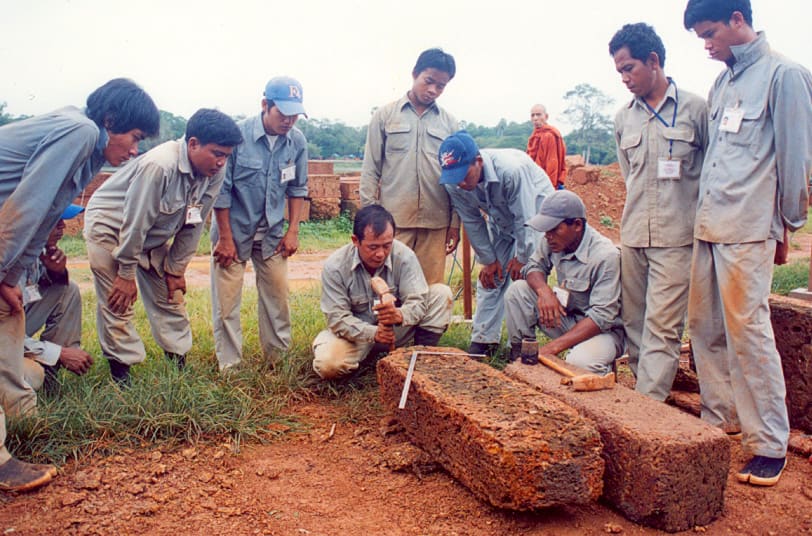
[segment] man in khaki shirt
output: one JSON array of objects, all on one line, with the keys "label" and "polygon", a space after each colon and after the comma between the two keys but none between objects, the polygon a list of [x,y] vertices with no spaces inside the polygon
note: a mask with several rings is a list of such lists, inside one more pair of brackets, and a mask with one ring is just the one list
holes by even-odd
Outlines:
[{"label": "man in khaki shirt", "polygon": [[397,226],[397,239],[415,251],[428,284],[441,283],[444,276],[446,255],[455,249],[459,239],[459,222],[452,212],[447,192],[439,183],[440,169],[438,154],[440,145],[445,138],[458,130],[457,120],[438,106],[436,101],[455,74],[456,69],[453,57],[437,48],[421,52],[412,73],[413,85],[405,96],[378,109],[373,115],[368,129],[360,187],[361,205],[380,204],[392,214]]},{"label": "man in khaki shirt", "polygon": [[626,332],[630,367],[637,377],[636,390],[660,401],[668,396],[679,365],[679,351],[687,308],[694,217],[698,196],[699,180],[707,137],[707,113],[704,99],[680,88],[664,73],[665,51],[663,43],[652,27],[642,23],[624,25],[613,37],[608,47],[622,80],[634,97],[619,110],[615,118],[615,136],[619,161],[626,183],[627,194],[621,225],[621,257],[622,315]]}]

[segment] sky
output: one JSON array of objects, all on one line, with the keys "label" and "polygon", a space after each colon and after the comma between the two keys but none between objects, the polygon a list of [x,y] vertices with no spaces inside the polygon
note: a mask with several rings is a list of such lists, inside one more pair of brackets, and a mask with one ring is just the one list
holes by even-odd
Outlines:
[{"label": "sky", "polygon": [[[723,64],[708,59],[701,40],[682,27],[685,0],[499,0],[495,1],[413,0],[398,3],[385,0],[236,0],[224,1],[152,0],[30,0],[8,2],[0,19],[0,102],[7,102],[6,113],[36,115],[70,104],[82,106],[89,92],[113,77],[132,78],[151,94],[159,108],[187,118],[200,107],[214,107],[234,116],[258,114],[264,85],[273,76],[290,75],[303,85],[304,103],[310,117],[358,126],[368,123],[372,109],[402,96],[412,86],[411,71],[421,50],[438,45],[455,57],[458,72],[437,102],[460,120],[494,127],[500,120],[527,122],[531,105],[539,101],[547,106],[551,122],[567,133],[564,94],[580,83],[590,83],[614,99],[608,115],[630,98],[608,53],[608,41],[624,23],[643,22],[653,25],[666,47],[665,71],[681,88],[704,96]],[[752,0],[755,30],[765,30],[773,48],[810,69],[812,62],[807,26],[812,17],[812,0]]]}]

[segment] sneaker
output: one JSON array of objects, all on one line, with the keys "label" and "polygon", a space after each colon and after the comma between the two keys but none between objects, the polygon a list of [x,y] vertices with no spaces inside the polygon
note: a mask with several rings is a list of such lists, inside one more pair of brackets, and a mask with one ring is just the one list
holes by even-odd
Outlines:
[{"label": "sneaker", "polygon": [[786,465],[786,458],[772,458],[764,456],[754,456],[736,475],[739,482],[746,483],[748,482],[753,485],[764,486],[772,486],[777,483]]},{"label": "sneaker", "polygon": [[499,343],[489,343],[471,342],[467,354],[482,355],[492,357],[498,352],[499,348]]},{"label": "sneaker", "polygon": [[15,491],[19,492],[32,490],[44,485],[51,481],[57,468],[49,465],[28,464],[12,457],[0,466],[0,490],[5,491]]}]

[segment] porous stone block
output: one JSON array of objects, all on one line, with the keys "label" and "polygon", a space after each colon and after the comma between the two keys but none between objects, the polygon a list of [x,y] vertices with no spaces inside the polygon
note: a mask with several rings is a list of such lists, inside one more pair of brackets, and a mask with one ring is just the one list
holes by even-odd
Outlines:
[{"label": "porous stone block", "polygon": [[[302,202],[302,207],[300,217],[300,221],[308,221],[310,212],[310,199],[304,198]],[[283,215],[284,219],[289,221],[289,201],[287,198],[285,202]]]},{"label": "porous stone block", "polygon": [[361,208],[361,201],[359,200],[342,199],[340,202],[340,209],[343,214],[345,212],[349,214],[349,217],[354,218],[356,214]]},{"label": "porous stone block", "polygon": [[396,350],[377,364],[377,372],[382,402],[403,425],[410,440],[426,451],[452,475],[480,498],[497,507],[523,511],[564,504],[581,504],[596,500],[601,495],[603,468],[600,440],[594,424],[566,405],[506,376],[497,370],[471,359],[457,349],[420,347],[422,351],[455,352],[448,355],[419,354],[405,408],[397,409],[412,352],[411,348]]},{"label": "porous stone block", "polygon": [[340,178],[340,194],[342,200],[360,200],[360,176],[348,176]]},{"label": "porous stone block", "polygon": [[313,160],[308,160],[308,175],[314,174],[333,175],[334,173],[334,165],[333,161]]},{"label": "porous stone block", "polygon": [[308,175],[308,197],[313,198],[340,198],[341,194],[340,185],[340,178],[335,175]]},{"label": "porous stone block", "polygon": [[654,400],[620,385],[608,390],[575,393],[569,386],[561,385],[561,376],[541,364],[533,366],[513,362],[504,371],[509,377],[520,380],[573,407],[596,424],[604,444],[603,457],[606,463],[603,498],[626,517],[635,522],[670,532],[675,532],[709,524],[721,514],[730,461],[730,441],[721,430],[665,404]]},{"label": "porous stone block", "polygon": [[778,351],[781,356],[787,394],[786,398],[791,426],[812,434],[812,303],[787,297],[772,295],[770,299],[771,319]]},{"label": "porous stone block", "polygon": [[316,220],[322,220],[336,218],[340,213],[340,199],[336,198],[313,198],[310,203],[310,218]]}]

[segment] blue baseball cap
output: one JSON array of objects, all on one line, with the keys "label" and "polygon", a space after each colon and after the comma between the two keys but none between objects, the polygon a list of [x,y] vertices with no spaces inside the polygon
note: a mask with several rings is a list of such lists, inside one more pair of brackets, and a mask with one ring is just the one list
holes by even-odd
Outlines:
[{"label": "blue baseball cap", "polygon": [[287,116],[292,116],[302,114],[307,116],[303,104],[303,92],[301,84],[296,79],[289,77],[281,76],[272,78],[266,85],[264,93],[264,97],[275,104],[281,113]]},{"label": "blue baseball cap", "polygon": [[84,207],[75,204],[71,204],[64,210],[61,216],[61,219],[66,220],[73,218],[83,211],[84,211]]},{"label": "blue baseball cap", "polygon": [[447,137],[441,144],[438,157],[442,170],[439,183],[455,185],[459,184],[465,177],[471,164],[476,160],[479,150],[474,140],[465,130],[461,130]]}]

